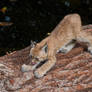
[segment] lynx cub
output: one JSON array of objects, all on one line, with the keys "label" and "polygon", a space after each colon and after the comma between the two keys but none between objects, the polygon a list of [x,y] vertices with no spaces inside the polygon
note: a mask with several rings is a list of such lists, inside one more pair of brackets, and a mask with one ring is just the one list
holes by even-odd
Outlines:
[{"label": "lynx cub", "polygon": [[[88,44],[88,49],[92,54],[92,35],[88,32],[82,31],[82,28],[80,16],[77,14],[70,14],[66,16],[65,16],[63,20],[59,23],[49,36],[43,40],[39,43],[38,43],[32,47],[30,51],[30,55],[32,58],[32,62],[37,62],[37,64],[32,67],[33,66],[28,66],[26,65],[22,66],[22,70],[25,71],[28,69],[29,70],[34,69],[32,70],[37,69],[34,72],[35,77],[39,78],[43,76],[54,66],[56,62],[56,58],[55,56],[59,49],[61,48],[61,52],[62,51],[66,53],[72,49],[75,45],[76,41],[78,41],[87,42]],[[40,67],[36,69],[36,66],[42,61],[44,60],[47,60],[47,62],[45,63]]]}]

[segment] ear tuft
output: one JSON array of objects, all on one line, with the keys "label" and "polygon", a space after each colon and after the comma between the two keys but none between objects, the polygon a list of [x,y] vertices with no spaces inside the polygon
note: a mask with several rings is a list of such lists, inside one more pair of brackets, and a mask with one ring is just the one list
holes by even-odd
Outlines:
[{"label": "ear tuft", "polygon": [[34,48],[36,44],[36,42],[32,40],[31,41],[31,48]]}]

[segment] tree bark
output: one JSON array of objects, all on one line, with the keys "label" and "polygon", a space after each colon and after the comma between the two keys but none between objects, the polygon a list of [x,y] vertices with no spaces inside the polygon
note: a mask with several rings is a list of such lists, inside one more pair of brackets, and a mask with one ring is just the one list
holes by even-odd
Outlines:
[{"label": "tree bark", "polygon": [[[22,73],[20,69],[23,63],[28,64],[29,64],[30,60],[31,61],[29,56],[29,52],[31,48],[31,46],[29,46],[24,49],[17,51],[11,53],[4,56],[0,57],[0,92],[92,92],[92,55],[88,52],[86,50],[86,45],[83,43],[77,43],[75,48],[74,48],[68,53],[67,54],[59,53],[56,55],[57,59],[57,62],[55,66],[43,77],[39,79],[36,79],[34,76],[33,71],[26,72]],[[92,31],[92,25],[85,25],[87,26],[83,26],[83,30],[86,31]]]}]

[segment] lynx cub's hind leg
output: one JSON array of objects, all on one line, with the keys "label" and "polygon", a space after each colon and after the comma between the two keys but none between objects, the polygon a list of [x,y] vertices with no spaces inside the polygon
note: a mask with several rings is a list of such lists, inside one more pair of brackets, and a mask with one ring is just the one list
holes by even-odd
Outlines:
[{"label": "lynx cub's hind leg", "polygon": [[89,47],[88,45],[88,50],[92,55],[92,45],[91,45]]},{"label": "lynx cub's hind leg", "polygon": [[88,51],[92,54],[92,47],[88,47]]},{"label": "lynx cub's hind leg", "polygon": [[59,52],[63,53],[67,53],[75,46],[76,42],[70,42],[70,43],[64,46],[57,51],[57,54]]},{"label": "lynx cub's hind leg", "polygon": [[77,40],[81,42],[86,42],[88,47],[88,51],[92,54],[92,32],[88,32],[82,31],[81,35],[80,33],[81,37]]},{"label": "lynx cub's hind leg", "polygon": [[92,35],[90,34],[91,35],[87,35],[86,38],[89,44],[88,46],[88,50],[92,55]]}]

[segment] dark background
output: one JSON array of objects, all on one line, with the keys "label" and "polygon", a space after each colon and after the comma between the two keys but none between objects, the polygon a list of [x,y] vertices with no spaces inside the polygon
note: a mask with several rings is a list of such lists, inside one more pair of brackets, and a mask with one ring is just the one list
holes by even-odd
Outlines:
[{"label": "dark background", "polygon": [[47,33],[52,31],[62,18],[66,15],[70,13],[79,13],[82,19],[83,25],[87,24],[91,24],[92,22],[92,0],[0,0],[0,9],[4,8],[2,7],[7,7],[7,10],[4,14],[1,10],[0,13],[0,22],[5,21],[11,22],[14,24],[11,26],[6,26],[0,27],[0,55],[4,55],[7,51],[8,52],[24,48],[29,45],[30,45],[30,40],[33,40],[38,42],[40,41],[47,36]]}]

